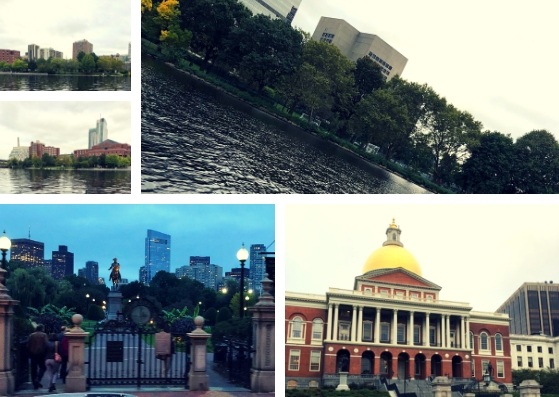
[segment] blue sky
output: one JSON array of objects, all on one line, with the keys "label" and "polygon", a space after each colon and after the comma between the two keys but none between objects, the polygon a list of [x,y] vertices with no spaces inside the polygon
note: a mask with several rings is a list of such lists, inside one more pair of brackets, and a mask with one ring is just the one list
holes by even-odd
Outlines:
[{"label": "blue sky", "polygon": [[75,256],[75,274],[88,260],[99,261],[100,276],[108,278],[108,269],[114,257],[118,257],[123,278],[138,280],[138,268],[144,264],[144,246],[147,229],[152,229],[171,235],[171,270],[187,264],[190,256],[211,256],[211,263],[224,267],[224,272],[239,265],[235,255],[243,242],[247,248],[252,244],[271,244],[275,239],[275,217],[273,205],[214,205],[128,204],[48,205],[27,204],[23,205],[0,205],[0,232],[5,230],[9,238],[26,238],[31,230],[31,239],[45,243],[45,259],[51,259],[53,250],[58,250],[58,245],[66,245]]}]

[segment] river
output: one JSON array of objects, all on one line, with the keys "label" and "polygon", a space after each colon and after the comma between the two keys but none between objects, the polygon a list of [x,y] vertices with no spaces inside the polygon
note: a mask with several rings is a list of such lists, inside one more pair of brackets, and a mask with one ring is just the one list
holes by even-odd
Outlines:
[{"label": "river", "polygon": [[241,101],[190,76],[147,57],[142,57],[142,89],[142,193],[260,193],[264,194],[311,193],[335,194],[340,193],[430,193],[424,189],[400,177],[367,162],[352,153],[252,107]]},{"label": "river", "polygon": [[28,74],[0,74],[0,91],[131,91],[131,78],[126,76],[90,76],[68,75]]},{"label": "river", "polygon": [[58,194],[110,194],[114,193],[131,194],[131,172],[127,170],[54,170],[28,169],[9,169],[5,168],[0,170],[0,194],[20,194],[35,193]]}]

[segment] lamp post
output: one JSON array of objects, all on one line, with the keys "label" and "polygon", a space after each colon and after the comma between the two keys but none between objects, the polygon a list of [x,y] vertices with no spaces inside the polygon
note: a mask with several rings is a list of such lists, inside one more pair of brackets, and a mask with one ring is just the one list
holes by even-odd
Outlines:
[{"label": "lamp post", "polygon": [[4,269],[8,268],[7,267],[6,255],[7,251],[11,248],[11,242],[10,240],[6,235],[5,229],[1,238],[0,236],[0,249],[2,253],[2,257],[1,266]]},{"label": "lamp post", "polygon": [[244,247],[244,242],[240,248],[237,253],[237,258],[240,262],[241,266],[240,292],[239,306],[239,317],[242,318],[244,317],[244,307],[243,309],[244,303],[244,269],[245,263],[249,255],[248,251]]}]

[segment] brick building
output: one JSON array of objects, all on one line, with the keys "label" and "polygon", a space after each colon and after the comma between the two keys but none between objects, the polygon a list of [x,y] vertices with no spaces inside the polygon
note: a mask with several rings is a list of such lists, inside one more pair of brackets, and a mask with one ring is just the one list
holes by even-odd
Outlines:
[{"label": "brick building", "polygon": [[60,155],[60,150],[59,148],[47,146],[39,141],[35,141],[37,142],[31,142],[29,149],[29,157],[34,158],[32,157],[37,157],[41,158],[44,154],[48,154],[51,156],[55,156],[55,157]]},{"label": "brick building", "polygon": [[340,372],[348,372],[348,383],[362,384],[374,378],[395,379],[411,381],[445,375],[460,380],[480,379],[490,371],[494,382],[508,385],[512,383],[509,331],[509,316],[503,313],[475,312],[467,303],[439,300],[441,287],[421,276],[421,268],[411,253],[404,248],[400,240],[401,229],[392,221],[386,232],[387,238],[382,247],[374,251],[365,263],[361,275],[357,275],[352,289],[331,288],[323,295],[286,292],[285,333],[285,361],[286,384],[287,388],[338,385]]},{"label": "brick building", "polygon": [[14,50],[4,49],[0,49],[0,62],[9,63],[7,64],[12,64],[15,60],[20,58],[20,51]]},{"label": "brick building", "polygon": [[108,139],[99,144],[95,145],[90,149],[82,149],[74,151],[74,158],[84,157],[101,156],[102,154],[109,155],[116,155],[122,157],[131,157],[131,147],[129,144],[121,143]]}]

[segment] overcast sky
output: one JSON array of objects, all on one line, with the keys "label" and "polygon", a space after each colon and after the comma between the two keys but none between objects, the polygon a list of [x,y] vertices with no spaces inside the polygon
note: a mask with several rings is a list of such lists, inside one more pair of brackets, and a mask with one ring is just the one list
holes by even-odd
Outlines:
[{"label": "overcast sky", "polygon": [[52,259],[52,250],[58,250],[59,245],[66,245],[75,256],[75,272],[89,260],[98,261],[100,275],[108,281],[109,267],[116,256],[120,264],[122,277],[137,281],[139,267],[144,265],[145,240],[147,228],[171,235],[171,270],[187,264],[190,256],[210,256],[211,263],[224,267],[224,272],[239,266],[235,255],[243,242],[248,250],[251,244],[271,244],[275,238],[274,205],[112,205],[108,204],[94,205],[27,205],[0,205],[0,233],[5,230],[10,239],[27,238],[30,230],[31,239],[45,243],[45,259]]},{"label": "overcast sky", "polygon": [[559,138],[559,115],[556,96],[559,91],[559,79],[555,71],[559,69],[559,54],[557,50],[559,2],[552,0],[517,1],[503,0],[472,0],[468,1],[412,0],[374,2],[367,0],[303,0],[292,25],[313,34],[321,16],[344,19],[361,32],[376,34],[409,59],[401,77],[409,81],[427,84],[461,110],[470,112],[488,130],[509,134],[515,139],[535,129],[546,129]]},{"label": "overcast sky", "polygon": [[131,144],[131,107],[129,101],[110,102],[106,101],[84,102],[55,101],[43,102],[18,102],[0,101],[0,159],[7,160],[13,147],[17,146],[17,138],[20,137],[20,146],[29,146],[32,141],[39,141],[48,146],[59,147],[61,154],[70,154],[77,149],[87,149],[89,128],[96,128],[96,123],[100,116],[107,120],[108,132],[108,139],[123,143]]},{"label": "overcast sky", "polygon": [[97,55],[128,54],[128,44],[131,40],[131,5],[137,2],[125,0],[50,0],[46,1],[36,0],[25,2],[18,0],[2,0],[0,16],[0,48],[20,51],[22,57],[27,52],[29,44],[36,44],[43,48],[52,48],[58,51],[62,51],[65,59],[72,59],[72,43],[85,39],[93,44],[93,50]]},{"label": "overcast sky", "polygon": [[414,255],[422,270],[422,276],[442,287],[439,299],[468,303],[477,311],[494,311],[525,282],[559,281],[557,270],[559,251],[556,228],[559,223],[559,205],[529,204],[416,204],[386,205],[286,205],[285,243],[286,291],[323,294],[330,288],[352,289],[355,276],[361,275],[363,266],[371,253],[381,247],[386,238],[386,230],[394,217],[402,232],[401,239],[405,248]]}]

